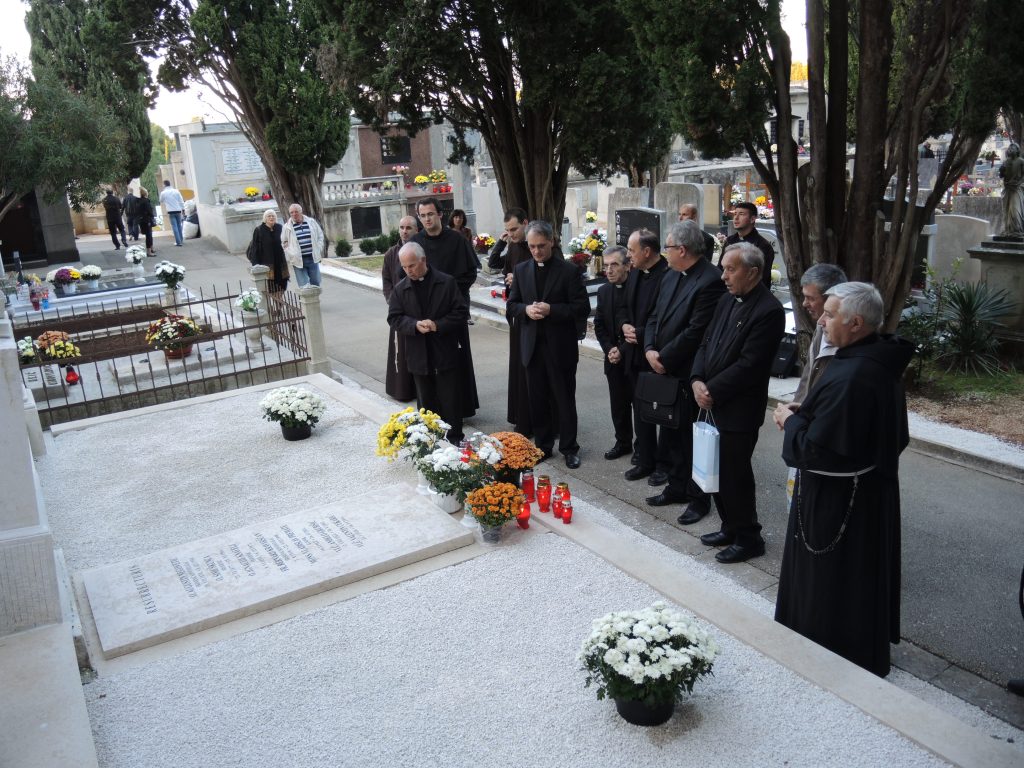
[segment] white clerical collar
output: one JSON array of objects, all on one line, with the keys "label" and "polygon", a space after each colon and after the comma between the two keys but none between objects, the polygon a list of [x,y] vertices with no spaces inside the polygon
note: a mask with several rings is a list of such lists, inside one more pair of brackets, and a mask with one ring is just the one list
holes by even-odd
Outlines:
[{"label": "white clerical collar", "polygon": [[539,267],[543,268],[546,264],[545,262],[535,262],[535,264]]},{"label": "white clerical collar", "polygon": [[745,299],[741,296],[736,296],[734,297],[737,303],[742,303],[744,300]]}]

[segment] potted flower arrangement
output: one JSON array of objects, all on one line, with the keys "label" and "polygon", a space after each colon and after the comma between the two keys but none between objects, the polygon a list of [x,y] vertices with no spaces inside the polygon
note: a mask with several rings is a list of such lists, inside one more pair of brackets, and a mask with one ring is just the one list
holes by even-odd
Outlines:
[{"label": "potted flower arrangement", "polygon": [[258,199],[260,194],[260,190],[253,186],[249,186],[251,187],[247,187],[243,190],[243,194],[248,201],[254,201]]},{"label": "potted flower arrangement", "polygon": [[638,725],[659,725],[671,719],[675,704],[683,695],[691,692],[696,681],[709,674],[718,651],[716,643],[706,632],[679,613],[670,609],[660,600],[639,611],[623,611],[610,613],[594,621],[592,633],[583,644],[578,658],[587,674],[585,686],[597,683],[597,699],[612,698],[620,715],[629,722]]},{"label": "potted flower arrangement", "polygon": [[522,508],[523,494],[517,486],[511,483],[499,482],[485,485],[468,493],[465,500],[468,514],[472,516],[479,525],[482,539],[485,543],[495,544],[500,541],[504,525],[518,516]]},{"label": "potted flower arrangement", "polygon": [[384,457],[391,461],[399,457],[414,462],[430,453],[436,444],[444,438],[450,426],[435,413],[425,409],[418,410],[410,407],[391,415],[388,420],[379,430],[376,455]]},{"label": "potted flower arrangement", "polygon": [[501,458],[493,467],[494,480],[514,483],[518,481],[520,473],[524,470],[533,469],[543,457],[543,453],[531,440],[516,432],[499,431],[490,435],[501,444]]},{"label": "potted flower arrangement", "polygon": [[[596,258],[599,262],[604,250],[607,246],[607,231],[595,227],[585,231],[570,240],[569,247],[571,261],[582,271]],[[601,271],[599,263],[595,265],[596,271]]]},{"label": "potted flower arrangement", "polygon": [[284,440],[293,441],[309,438],[311,430],[325,413],[326,409],[325,401],[321,397],[309,390],[296,387],[283,387],[272,390],[259,402],[265,420],[279,422]]},{"label": "potted flower arrangement", "polygon": [[99,279],[102,274],[102,269],[96,265],[84,265],[80,271],[82,279],[88,283],[90,288],[95,289],[99,288]]},{"label": "potted flower arrangement", "polygon": [[241,292],[234,302],[241,310],[247,345],[251,348],[264,349],[262,337],[261,314],[262,294],[254,287]]},{"label": "potted flower arrangement", "polygon": [[125,256],[125,260],[136,268],[136,271],[141,273],[142,269],[142,264],[146,256],[146,251],[144,247],[137,245],[133,245],[126,249]]},{"label": "potted flower arrangement", "polygon": [[154,273],[158,280],[164,283],[170,291],[175,291],[183,281],[186,271],[184,267],[163,259],[155,268]]},{"label": "potted flower arrangement", "polygon": [[29,365],[35,363],[37,359],[35,343],[31,337],[27,336],[17,341],[17,347],[20,365]]},{"label": "potted flower arrangement", "polygon": [[64,295],[70,295],[76,293],[77,287],[77,283],[81,278],[81,273],[75,268],[64,267],[49,272],[46,279],[56,287],[61,289]]},{"label": "potted flower arrangement", "polygon": [[45,354],[48,359],[53,360],[65,360],[81,356],[80,348],[78,347],[69,340],[54,340],[45,347]]},{"label": "potted flower arrangement", "polygon": [[459,511],[468,493],[482,485],[484,480],[484,464],[475,456],[466,454],[460,448],[443,439],[433,447],[431,452],[416,461],[417,468],[430,484],[431,499],[444,511],[454,513]]},{"label": "potted flower arrangement", "polygon": [[497,241],[487,233],[481,232],[474,238],[474,249],[477,254],[487,254]]},{"label": "potted flower arrangement", "polygon": [[167,359],[181,359],[191,355],[194,341],[192,339],[200,334],[200,330],[196,323],[189,317],[175,314],[168,314],[149,325],[145,338],[146,342],[155,348],[163,350]]},{"label": "potted flower arrangement", "polygon": [[587,211],[585,214],[585,222],[589,224],[595,224],[597,221],[597,216],[596,212],[592,211]]},{"label": "potted flower arrangement", "polygon": [[430,180],[428,176],[421,174],[414,176],[414,183],[422,189],[425,189],[430,182]]}]

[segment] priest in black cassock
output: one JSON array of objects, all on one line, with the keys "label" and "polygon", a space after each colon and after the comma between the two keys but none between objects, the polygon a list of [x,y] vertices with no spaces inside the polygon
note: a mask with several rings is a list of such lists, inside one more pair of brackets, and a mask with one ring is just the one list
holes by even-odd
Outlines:
[{"label": "priest in black cassock", "polygon": [[764,554],[765,546],[756,510],[756,487],[751,460],[766,413],[771,367],[784,332],[785,316],[783,307],[761,280],[764,259],[759,249],[747,242],[726,247],[721,260],[722,278],[728,292],[721,297],[691,369],[691,388],[698,407],[711,412],[711,422],[719,429],[720,471],[720,491],[712,495],[722,522],[720,530],[700,536],[701,543],[725,548],[714,556],[721,563],[738,563]]},{"label": "priest in black cassock", "polygon": [[[551,224],[535,219],[527,228],[527,243],[533,259],[516,267],[505,312],[522,323],[520,353],[526,373],[536,444],[549,458],[552,454],[556,432],[567,468],[576,469],[581,463],[577,441],[576,374],[579,357],[577,323],[589,316],[590,306],[586,290],[576,267],[554,256],[554,235]],[[552,421],[551,399],[558,404],[558,423]]]},{"label": "priest in black cassock", "polygon": [[775,620],[881,677],[890,671],[890,644],[900,640],[900,507],[898,473],[899,456],[910,441],[902,377],[914,351],[912,343],[876,332],[883,322],[883,304],[879,292],[868,283],[840,283],[829,290],[820,323],[830,344],[838,348],[833,360],[797,411],[780,404],[773,419],[784,432],[783,459],[798,470],[781,569]]},{"label": "priest in black cassock", "polygon": [[429,266],[422,248],[417,243],[411,242],[402,246],[399,252],[400,262],[406,277],[395,286],[389,301],[388,323],[393,330],[405,337],[408,367],[414,378],[419,407],[433,411],[449,424],[448,440],[457,445],[463,437],[462,422],[461,372],[462,356],[458,340],[468,320],[468,309],[453,278]]},{"label": "priest in black cassock", "polygon": [[[438,201],[430,196],[417,202],[416,211],[423,229],[410,240],[419,244],[426,254],[427,262],[430,267],[453,277],[468,307],[470,303],[469,291],[476,279],[479,262],[469,241],[459,232],[443,226]],[[458,342],[463,356],[462,374],[463,417],[469,417],[475,414],[479,404],[470,344],[468,325],[463,330]]]},{"label": "priest in black cassock", "polygon": [[[415,384],[406,361],[405,340],[402,335],[392,330],[389,335],[385,388],[386,393],[391,397],[402,402],[410,401],[416,398]],[[402,217],[399,223],[400,242],[391,247],[385,254],[382,266],[382,285],[385,301],[388,302],[395,286],[405,277],[398,254],[401,247],[410,240],[417,231],[417,221],[412,215]]]}]

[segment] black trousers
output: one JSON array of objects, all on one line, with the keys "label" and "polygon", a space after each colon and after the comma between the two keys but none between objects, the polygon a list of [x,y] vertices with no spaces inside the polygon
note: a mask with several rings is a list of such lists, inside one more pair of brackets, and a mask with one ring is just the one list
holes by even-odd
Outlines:
[{"label": "black trousers", "polygon": [[414,374],[418,406],[436,413],[451,426],[448,432],[448,441],[456,445],[463,439],[462,420],[462,398],[461,394],[463,374],[457,367],[443,371],[439,371],[429,375]]},{"label": "black trousers", "polygon": [[758,432],[732,432],[720,431],[720,492],[712,494],[722,522],[721,531],[735,536],[737,544],[745,546],[754,545],[763,541],[760,534],[761,526],[757,521],[755,480],[751,460],[758,438]]},{"label": "black trousers", "polygon": [[550,405],[551,399],[557,403],[558,417],[559,452],[563,454],[575,454],[580,450],[577,441],[578,424],[575,397],[576,368],[559,368],[547,364],[546,342],[542,337],[538,337],[532,361],[526,368],[527,382],[530,400],[530,408],[536,446],[551,454],[554,445],[555,426]]},{"label": "black trousers", "polygon": [[622,363],[612,364],[604,361],[604,372],[607,380],[609,395],[611,416],[615,438],[615,445],[632,448],[633,438],[633,419],[632,406],[634,390],[631,379],[625,371]]},{"label": "black trousers", "polygon": [[[672,462],[671,452],[674,438],[673,430],[661,429],[655,425],[644,421],[640,418],[640,409],[634,398],[632,406],[634,431],[636,436],[635,448],[638,458],[638,465],[643,468],[668,472]],[[632,369],[629,374],[631,390],[635,392],[640,373],[650,368]]]},{"label": "black trousers", "polygon": [[137,217],[129,216],[127,217],[127,232],[128,236],[137,241],[139,239],[140,231],[139,223]]},{"label": "black trousers", "polygon": [[[125,228],[120,216],[116,218],[108,216],[106,222],[115,248],[120,248],[122,243],[127,247]],[[121,242],[118,239],[118,234],[120,234]]]}]

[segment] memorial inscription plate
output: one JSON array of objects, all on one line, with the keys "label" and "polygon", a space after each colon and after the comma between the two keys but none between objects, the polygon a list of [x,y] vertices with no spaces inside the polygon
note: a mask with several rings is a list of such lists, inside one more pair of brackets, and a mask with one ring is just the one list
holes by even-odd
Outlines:
[{"label": "memorial inscription plate", "polygon": [[470,533],[405,483],[385,491],[375,491],[320,507],[288,515],[85,572],[83,578],[103,652],[109,659],[385,572],[474,542]]}]

